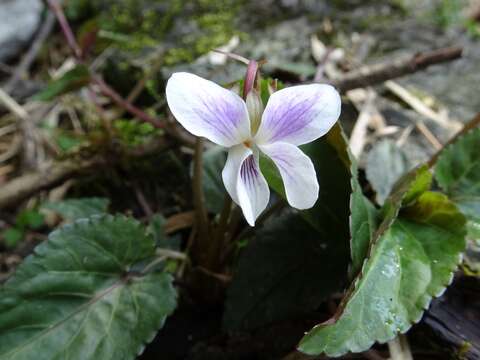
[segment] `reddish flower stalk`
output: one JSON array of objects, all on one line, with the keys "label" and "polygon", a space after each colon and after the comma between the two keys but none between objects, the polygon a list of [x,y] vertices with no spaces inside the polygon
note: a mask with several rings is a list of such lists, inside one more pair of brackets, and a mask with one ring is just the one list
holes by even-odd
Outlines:
[{"label": "reddish flower stalk", "polygon": [[249,92],[253,89],[257,75],[259,65],[258,64],[255,60],[250,60],[248,64],[248,65],[245,78],[243,92],[243,97],[245,100]]}]

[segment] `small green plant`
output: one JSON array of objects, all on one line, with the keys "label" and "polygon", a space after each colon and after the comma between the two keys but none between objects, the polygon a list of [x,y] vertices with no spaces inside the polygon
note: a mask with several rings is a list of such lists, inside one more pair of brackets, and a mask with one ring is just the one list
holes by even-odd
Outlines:
[{"label": "small green plant", "polygon": [[37,210],[22,210],[17,216],[14,224],[2,233],[3,241],[7,248],[13,248],[17,246],[24,238],[28,230],[36,230],[44,225],[44,216]]}]

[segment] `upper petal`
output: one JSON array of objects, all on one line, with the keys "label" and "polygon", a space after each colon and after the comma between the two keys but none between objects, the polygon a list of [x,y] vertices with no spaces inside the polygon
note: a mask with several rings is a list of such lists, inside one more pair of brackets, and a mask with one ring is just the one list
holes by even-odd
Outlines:
[{"label": "upper petal", "polygon": [[339,118],[341,109],[341,99],[339,94],[333,86],[322,84],[311,84],[309,85],[302,85],[286,88],[273,93],[270,97],[265,110],[263,114],[261,124],[255,138],[257,143],[271,143],[279,141],[290,143],[296,145],[304,144],[312,141],[327,133]]},{"label": "upper petal", "polygon": [[258,157],[258,150],[256,155],[248,148],[243,145],[240,145],[230,148],[226,164],[222,172],[222,176],[225,186],[233,201],[240,206],[247,221],[253,227],[256,219],[268,205],[270,193],[268,185],[264,177],[260,171]]},{"label": "upper petal", "polygon": [[245,102],[236,94],[210,81],[189,73],[181,72],[173,74],[167,82],[166,91],[167,102],[172,113],[185,129],[194,135],[204,137],[217,144],[228,147],[241,143],[250,136],[250,123]]},{"label": "upper petal", "polygon": [[307,209],[313,207],[318,198],[319,190],[319,186],[313,164],[309,157],[304,154],[299,148],[292,144],[277,142],[277,143],[262,145],[259,146],[260,150],[270,157],[277,167],[282,178],[288,203],[293,207],[300,209]]}]

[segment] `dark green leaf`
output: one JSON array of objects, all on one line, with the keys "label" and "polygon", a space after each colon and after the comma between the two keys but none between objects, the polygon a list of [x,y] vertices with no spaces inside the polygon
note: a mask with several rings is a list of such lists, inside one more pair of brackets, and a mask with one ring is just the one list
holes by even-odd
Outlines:
[{"label": "dark green leaf", "polygon": [[276,321],[289,318],[315,309],[331,293],[339,290],[346,280],[345,261],[345,250],[333,241],[325,239],[298,214],[286,214],[266,224],[248,244],[241,254],[232,283],[228,290],[224,320],[224,327],[230,330],[255,328]]},{"label": "dark green leaf", "polygon": [[358,180],[358,171],[355,159],[351,156],[352,167],[351,165],[352,180],[351,178],[352,193],[350,199],[350,227],[351,239],[350,244],[352,263],[350,273],[355,276],[361,269],[363,263],[366,259],[370,242],[375,232],[378,213],[374,206],[363,194],[361,186]]},{"label": "dark green leaf", "polygon": [[180,239],[173,237],[169,237],[165,232],[165,227],[167,220],[160,214],[154,214],[151,219],[149,227],[149,231],[153,236],[157,247],[162,248],[176,250],[180,250]]},{"label": "dark green leaf", "polygon": [[[320,187],[319,199],[312,209],[300,212],[272,223],[259,233],[240,255],[240,261],[236,269],[226,305],[227,309],[224,324],[228,329],[255,327],[314,309],[320,305],[327,293],[342,286],[346,277],[349,257],[349,231],[348,227],[350,184],[349,161],[346,146],[340,127],[336,126],[323,138],[303,147],[303,151],[312,159],[316,170]],[[280,196],[285,196],[283,184],[274,163],[262,157],[260,167],[269,184]]]},{"label": "dark green leaf", "polygon": [[[315,167],[320,188],[319,197],[313,208],[301,212],[303,217],[322,234],[339,243],[345,242],[343,246],[348,247],[349,231],[348,227],[349,207],[349,197],[351,192],[350,179],[350,162],[346,143],[340,125],[336,124],[327,135],[311,143],[301,147],[305,154],[310,157]],[[270,187],[281,196],[285,196],[284,187],[280,175],[273,162],[262,160],[259,165]]]},{"label": "dark green leaf", "polygon": [[222,209],[226,195],[226,191],[223,182],[221,174],[226,161],[226,153],[224,149],[218,146],[217,146],[205,151],[203,159],[203,181],[202,183],[204,192],[206,208],[213,213],[220,213]]},{"label": "dark green leaf", "polygon": [[[383,343],[408,330],[412,324],[418,322],[433,297],[440,295],[451,280],[461,258],[461,253],[465,247],[465,220],[454,204],[445,196],[439,193],[425,192],[416,198],[416,202],[405,208],[399,218],[392,217],[392,206],[386,214],[391,216],[380,226],[378,239],[374,244],[369,257],[362,270],[362,274],[356,278],[342,303],[335,318],[312,329],[304,338],[299,346],[300,351],[310,354],[325,353],[330,356],[338,356],[350,351],[355,352],[365,351],[375,342]],[[405,195],[407,191],[401,191],[389,201],[398,203]],[[387,228],[385,223],[392,223]],[[409,182],[404,181],[401,186]]]},{"label": "dark green leaf", "polygon": [[72,91],[77,90],[83,87],[89,83],[91,75],[89,70],[87,66],[83,65],[78,65],[71,70],[67,72],[60,78],[49,83],[46,88],[39,93],[34,96],[32,100],[43,101],[50,101],[56,97]]},{"label": "dark green leaf", "polygon": [[137,221],[123,217],[106,216],[80,220],[53,232],[47,241],[36,248],[34,255],[26,259],[2,288],[0,296],[0,359],[13,360],[63,359],[67,360],[132,359],[142,351],[145,343],[151,340],[176,305],[176,297],[171,277],[164,273],[154,273],[144,274],[130,271],[135,264],[152,257],[155,252],[153,237],[146,235],[145,231]]},{"label": "dark green leaf", "polygon": [[405,155],[399,147],[392,140],[383,140],[375,145],[368,155],[366,170],[367,178],[376,192],[376,199],[379,204],[382,205],[390,193],[393,186],[400,177],[406,173],[411,167]]},{"label": "dark green leaf", "polygon": [[105,214],[108,210],[109,200],[105,198],[89,198],[69,199],[61,201],[43,204],[43,208],[53,211],[61,215],[64,219],[72,221],[82,218],[87,218],[96,215]]}]

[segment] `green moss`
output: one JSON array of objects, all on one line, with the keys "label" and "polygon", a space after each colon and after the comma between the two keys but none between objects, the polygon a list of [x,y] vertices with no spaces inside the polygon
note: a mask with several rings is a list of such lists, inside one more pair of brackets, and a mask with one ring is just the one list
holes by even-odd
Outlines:
[{"label": "green moss", "polygon": [[[69,0],[70,15],[77,20],[86,9],[97,14],[97,22],[100,29],[100,38],[109,41],[116,46],[124,50],[137,52],[147,48],[152,48],[161,44],[166,46],[165,63],[169,65],[191,61],[214,48],[226,43],[234,35],[240,33],[236,29],[237,18],[242,4],[242,0],[229,0],[220,2],[215,0],[199,0],[188,2],[180,0],[106,0],[101,2],[90,0]],[[187,29],[192,29],[186,33]]]},{"label": "green moss", "polygon": [[221,2],[209,0],[199,0],[195,11],[183,20],[190,23],[198,31],[192,32],[181,39],[182,44],[178,47],[170,49],[165,56],[165,61],[166,65],[172,65],[183,62],[189,62],[214,48],[226,43],[235,35],[241,35],[240,31],[236,30],[236,24],[241,5],[240,0],[232,0]]}]

